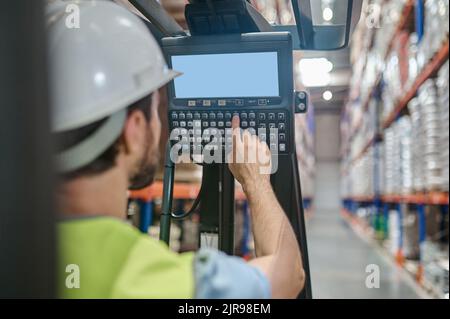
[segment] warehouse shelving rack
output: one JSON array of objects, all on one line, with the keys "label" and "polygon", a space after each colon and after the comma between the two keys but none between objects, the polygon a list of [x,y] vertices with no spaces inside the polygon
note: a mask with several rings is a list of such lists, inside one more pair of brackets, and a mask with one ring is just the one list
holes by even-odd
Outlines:
[{"label": "warehouse shelving rack", "polygon": [[[360,229],[375,229],[377,225],[369,225],[355,214],[360,207],[372,207],[377,215],[381,213],[385,222],[383,227],[387,227],[388,214],[391,210],[395,210],[399,216],[400,240],[395,258],[398,265],[411,272],[404,258],[402,249],[403,243],[403,234],[402,219],[404,215],[403,208],[405,204],[415,207],[418,215],[419,246],[426,240],[426,206],[439,206],[442,214],[448,214],[449,204],[449,193],[437,191],[411,194],[396,194],[386,195],[378,194],[375,190],[375,195],[350,197],[342,199],[343,217],[352,224],[358,225]],[[384,131],[406,112],[408,103],[415,97],[421,85],[429,79],[434,77],[449,58],[449,43],[448,39],[422,70],[409,89],[398,102],[384,121],[379,125],[380,129],[367,141],[356,155],[350,159],[347,166],[343,168],[342,175],[348,174],[351,168],[367,154],[369,150],[382,140]],[[403,8],[403,12],[385,53],[385,61],[392,50],[396,36],[411,25],[417,1],[413,0],[407,0]],[[375,82],[369,90],[369,95],[362,100],[361,106],[364,113],[368,112],[371,99],[379,97],[383,79],[382,72],[380,71],[375,77]],[[418,260],[417,267],[413,267],[413,275],[418,283],[429,290],[433,290],[430,284],[424,281],[422,261]],[[350,133],[350,142],[363,127],[363,121],[361,117]],[[375,32],[371,32],[370,36],[372,45]],[[365,235],[370,235],[368,230]],[[362,71],[365,72],[365,66]]]}]

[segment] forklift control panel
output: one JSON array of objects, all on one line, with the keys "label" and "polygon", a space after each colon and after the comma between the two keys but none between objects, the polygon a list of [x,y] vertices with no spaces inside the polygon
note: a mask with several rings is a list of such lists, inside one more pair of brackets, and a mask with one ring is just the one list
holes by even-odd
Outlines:
[{"label": "forklift control panel", "polygon": [[259,138],[267,143],[273,154],[291,154],[293,150],[294,104],[292,44],[290,33],[285,32],[275,32],[271,33],[257,33],[205,36],[177,37],[166,38],[162,40],[164,52],[169,66],[183,74],[168,85],[169,113],[169,127],[171,132],[171,140],[180,143],[183,149],[196,153],[203,150],[215,151],[221,148],[225,150],[231,146],[231,121],[233,116],[239,116],[241,128],[248,130],[252,134],[257,134]]}]

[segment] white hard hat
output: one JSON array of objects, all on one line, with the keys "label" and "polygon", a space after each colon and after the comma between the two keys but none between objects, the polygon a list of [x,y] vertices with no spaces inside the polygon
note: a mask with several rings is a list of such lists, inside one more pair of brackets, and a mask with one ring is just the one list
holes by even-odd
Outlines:
[{"label": "white hard hat", "polygon": [[[48,16],[50,76],[52,114],[52,132],[61,132],[83,127],[99,120],[110,116],[103,126],[98,131],[99,136],[92,135],[88,139],[59,155],[60,171],[70,171],[81,167],[93,160],[109,147],[120,136],[126,116],[125,108],[166,84],[180,73],[168,69],[158,44],[142,21],[136,16],[124,8],[110,1],[60,1],[50,4],[47,10]],[[79,28],[73,25],[68,25],[68,21],[75,12],[67,9],[70,4],[79,10]]]}]

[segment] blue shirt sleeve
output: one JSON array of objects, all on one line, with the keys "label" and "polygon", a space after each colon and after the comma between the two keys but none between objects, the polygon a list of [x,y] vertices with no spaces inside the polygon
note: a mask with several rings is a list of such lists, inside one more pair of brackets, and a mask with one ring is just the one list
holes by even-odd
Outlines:
[{"label": "blue shirt sleeve", "polygon": [[249,265],[240,258],[227,255],[221,252],[210,249],[202,249],[196,255],[194,260],[195,292],[195,298],[202,299],[267,299],[271,297],[271,290],[269,282],[263,273],[256,268]]}]

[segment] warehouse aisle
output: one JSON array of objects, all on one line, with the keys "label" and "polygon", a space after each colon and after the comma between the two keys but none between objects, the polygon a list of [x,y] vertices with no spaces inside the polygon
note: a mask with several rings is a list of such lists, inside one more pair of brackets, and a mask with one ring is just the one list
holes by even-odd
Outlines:
[{"label": "warehouse aisle", "polygon": [[[380,255],[376,250],[359,238],[340,216],[337,211],[322,210],[315,213],[313,217],[307,222],[307,229],[310,264],[312,276],[313,294],[314,298],[399,298],[414,299],[420,297],[397,268]],[[367,274],[364,270],[368,264],[377,264],[380,268],[380,289],[367,289],[365,283]]]}]

